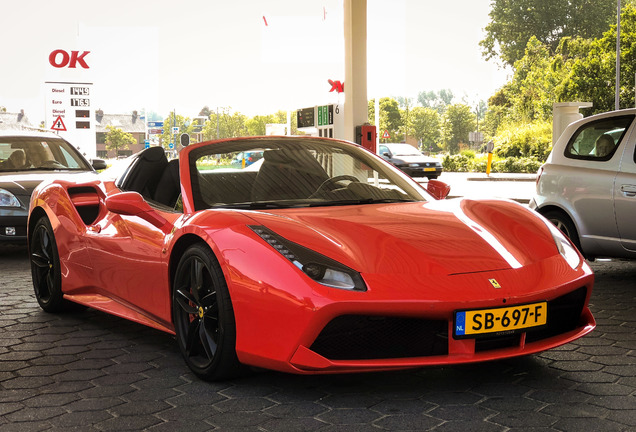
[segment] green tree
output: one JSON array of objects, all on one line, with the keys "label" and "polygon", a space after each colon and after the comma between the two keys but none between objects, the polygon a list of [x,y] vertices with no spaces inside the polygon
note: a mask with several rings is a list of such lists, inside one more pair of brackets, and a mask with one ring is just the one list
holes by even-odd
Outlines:
[{"label": "green tree", "polygon": [[198,115],[201,116],[207,117],[209,118],[213,113],[210,108],[206,105],[200,111]]},{"label": "green tree", "polygon": [[[275,113],[266,115],[257,115],[245,121],[245,125],[247,129],[247,135],[252,136],[265,135],[267,130],[267,124],[287,124],[287,112],[282,110]],[[290,117],[291,122],[290,126],[292,135],[298,129],[295,128],[296,122],[295,115]]]},{"label": "green tree", "polygon": [[[175,113],[170,113],[164,120],[163,133],[161,136],[161,141],[162,145],[165,149],[169,149],[169,143],[175,143],[174,149],[176,150],[180,144],[180,137],[182,133],[188,133],[192,139],[194,134],[195,124],[191,122],[191,118],[178,115],[175,116]],[[179,129],[177,133],[173,135],[172,128],[177,126]]]},{"label": "green tree", "polygon": [[449,89],[443,89],[438,92],[432,91],[423,91],[418,94],[417,100],[423,107],[436,109],[438,113],[443,114],[447,106],[451,104],[454,97],[453,92]]},{"label": "green tree", "polygon": [[512,102],[512,117],[520,121],[531,121],[537,119],[544,119],[551,116],[553,104],[555,101],[554,88],[559,79],[558,77],[551,77],[554,71],[551,67],[553,60],[547,46],[538,41],[535,37],[531,37],[527,45],[524,57],[515,63],[515,72],[512,80],[507,86],[507,92]]},{"label": "green tree", "polygon": [[[562,38],[554,53],[544,44],[534,37],[529,40],[523,57],[515,63],[513,79],[489,99],[489,110],[485,120],[485,127],[492,135],[500,125],[515,122],[522,124],[538,120],[551,120],[554,102],[588,101],[593,103],[593,112],[604,112],[614,109],[615,58],[616,28],[612,26],[599,39],[589,39],[566,37]],[[621,76],[620,101],[622,107],[634,106],[633,80],[636,69],[636,8],[631,4],[626,4],[622,11],[621,24]]]},{"label": "green tree", "polygon": [[120,128],[115,127],[111,125],[106,126],[107,131],[105,139],[106,149],[115,151],[117,156],[119,155],[119,150],[124,150],[128,149],[130,145],[138,143],[137,142],[133,135],[127,132],[125,132]]},{"label": "green tree", "polygon": [[400,141],[406,141],[409,136],[413,136],[412,119],[411,112],[413,108],[412,105],[412,98],[403,97],[399,97],[395,99],[397,100],[400,108],[399,110],[401,119],[401,124],[399,130]]},{"label": "green tree", "polygon": [[476,124],[476,115],[471,111],[470,107],[464,104],[455,104],[448,107],[442,118],[442,142],[443,148],[451,154],[455,154],[459,152],[461,143],[467,143],[469,138],[469,133],[475,130]]},{"label": "green tree", "polygon": [[217,139],[217,125],[218,127],[218,138],[230,138],[235,137],[248,136],[248,130],[246,126],[247,117],[239,112],[232,112],[230,106],[219,109],[218,114],[212,113],[209,121],[206,122],[202,132],[205,140]]},{"label": "green tree", "polygon": [[480,43],[483,55],[488,59],[498,57],[504,64],[513,65],[524,56],[527,43],[534,36],[554,54],[562,38],[569,36],[573,37],[592,38],[600,37],[615,20],[616,10],[616,0],[491,0],[490,21],[485,29],[486,37]]},{"label": "green tree", "polygon": [[[589,101],[593,103],[593,113],[613,110],[615,106],[616,45],[616,28],[614,24],[602,37],[594,40],[576,40],[571,42],[569,47],[571,54],[566,63],[568,75],[562,84],[555,89],[560,100],[578,100]],[[622,10],[621,19],[621,51],[620,104],[622,108],[634,106],[634,78],[636,70],[636,7],[631,4],[626,4]]]},{"label": "green tree", "polygon": [[[380,111],[379,120],[379,129],[378,134],[382,134],[386,130],[390,135],[390,139],[380,139],[381,142],[395,142],[400,140],[400,130],[402,126],[402,118],[397,100],[387,97],[379,99],[379,107]],[[373,99],[368,102],[369,109],[368,110],[369,119],[374,119],[375,113],[375,100]]]},{"label": "green tree", "polygon": [[246,133],[250,136],[258,136],[266,134],[266,125],[273,122],[271,115],[257,115],[244,122],[248,132]]},{"label": "green tree", "polygon": [[416,138],[421,144],[422,150],[426,150],[433,151],[438,149],[438,143],[440,142],[441,134],[441,122],[439,113],[434,108],[418,107],[413,107],[410,114],[411,126],[412,128],[410,134]]}]

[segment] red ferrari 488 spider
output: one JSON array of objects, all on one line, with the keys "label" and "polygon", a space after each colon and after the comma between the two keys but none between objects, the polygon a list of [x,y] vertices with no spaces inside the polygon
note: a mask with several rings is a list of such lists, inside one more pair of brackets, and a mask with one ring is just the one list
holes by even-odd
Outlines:
[{"label": "red ferrari 488 spider", "polygon": [[[209,380],[232,377],[246,365],[296,373],[322,373],[385,370],[500,359],[540,352],[572,341],[590,332],[596,325],[588,307],[594,274],[573,245],[545,219],[515,202],[495,200],[445,199],[449,187],[438,181],[429,181],[426,189],[379,157],[354,144],[325,138],[259,137],[200,143],[184,148],[177,159],[168,161],[162,148],[153,146],[133,157],[125,172],[113,182],[93,177],[55,180],[41,184],[32,195],[28,228],[32,275],[37,301],[46,312],[56,312],[78,303],[174,334],[186,362],[196,375]],[[246,163],[239,155],[262,154],[256,162]]]}]

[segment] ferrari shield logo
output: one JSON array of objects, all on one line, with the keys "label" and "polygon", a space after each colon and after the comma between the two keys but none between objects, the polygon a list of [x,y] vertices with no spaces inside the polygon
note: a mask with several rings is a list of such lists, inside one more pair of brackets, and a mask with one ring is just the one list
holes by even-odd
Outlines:
[{"label": "ferrari shield logo", "polygon": [[500,289],[501,287],[499,283],[498,283],[496,279],[492,278],[493,279],[489,279],[489,281],[494,288],[496,289]]}]

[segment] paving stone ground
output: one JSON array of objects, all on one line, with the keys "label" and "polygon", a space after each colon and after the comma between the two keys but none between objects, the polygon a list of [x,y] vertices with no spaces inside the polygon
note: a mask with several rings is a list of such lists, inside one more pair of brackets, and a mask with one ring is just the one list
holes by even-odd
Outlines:
[{"label": "paving stone ground", "polygon": [[504,432],[509,431],[636,431],[636,262],[592,263],[597,279],[591,307],[599,325],[593,333],[566,346],[537,355],[512,360],[460,366],[434,367],[401,372],[321,376],[300,376],[260,371],[238,379],[220,383],[209,383],[198,380],[183,363],[172,336],[94,311],[56,315],[41,312],[33,295],[27,253],[22,248],[0,249],[0,431],[209,431],[295,431],[346,432],[383,430]]}]

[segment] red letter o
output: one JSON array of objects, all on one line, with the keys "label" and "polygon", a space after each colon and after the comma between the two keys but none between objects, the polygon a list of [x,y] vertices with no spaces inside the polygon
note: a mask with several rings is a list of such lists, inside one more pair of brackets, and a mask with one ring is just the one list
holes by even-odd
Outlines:
[{"label": "red letter o", "polygon": [[[66,51],[58,49],[50,53],[49,58],[49,63],[53,66],[57,68],[61,68],[67,66],[70,60],[70,56]],[[58,54],[62,54],[62,62],[59,63],[56,61]]]}]

